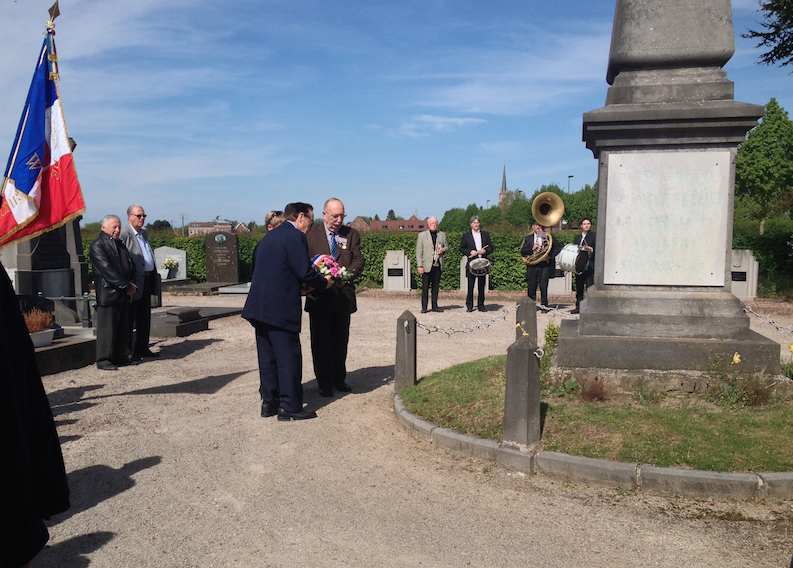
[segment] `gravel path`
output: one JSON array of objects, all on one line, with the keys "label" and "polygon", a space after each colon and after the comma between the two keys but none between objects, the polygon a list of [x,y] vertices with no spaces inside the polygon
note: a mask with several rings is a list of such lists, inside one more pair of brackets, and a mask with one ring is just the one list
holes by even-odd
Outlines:
[{"label": "gravel path", "polygon": [[[51,543],[37,558],[35,567],[157,567],[404,566],[687,567],[788,566],[793,548],[793,505],[671,500],[561,484],[541,477],[531,478],[446,452],[413,437],[394,418],[390,398],[395,346],[395,320],[406,310],[419,311],[416,297],[360,297],[358,313],[353,316],[348,381],[356,392],[331,399],[319,398],[311,370],[306,319],[303,332],[306,402],[320,414],[317,420],[287,423],[259,417],[257,362],[252,328],[237,316],[212,321],[209,331],[157,343],[161,358],[111,373],[89,368],[44,377],[61,437],[73,497],[71,510],[50,521]],[[437,333],[419,336],[419,372],[420,376],[457,363],[504,352],[514,337],[514,314],[482,331],[446,337]],[[457,328],[473,325],[512,305],[514,298],[489,296],[491,314],[465,313],[463,295],[448,295],[441,300],[445,313],[420,315],[421,321]],[[245,297],[177,297],[166,297],[167,305],[242,306]]]}]

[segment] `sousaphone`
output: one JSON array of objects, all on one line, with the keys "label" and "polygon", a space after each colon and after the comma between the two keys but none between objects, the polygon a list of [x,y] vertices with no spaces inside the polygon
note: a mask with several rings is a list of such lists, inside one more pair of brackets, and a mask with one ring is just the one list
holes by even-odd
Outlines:
[{"label": "sousaphone", "polygon": [[[535,198],[532,204],[532,216],[534,220],[544,227],[556,225],[562,218],[564,214],[564,205],[562,200],[556,193],[550,192],[543,192]],[[550,233],[542,232],[542,243],[540,247],[527,256],[522,256],[523,262],[528,265],[535,265],[545,260],[551,252],[553,245],[553,238]]]}]

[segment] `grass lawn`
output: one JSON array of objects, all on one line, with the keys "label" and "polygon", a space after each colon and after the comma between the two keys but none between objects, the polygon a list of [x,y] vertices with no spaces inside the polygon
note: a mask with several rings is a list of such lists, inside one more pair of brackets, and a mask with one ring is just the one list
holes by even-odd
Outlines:
[{"label": "grass lawn", "polygon": [[[630,393],[605,392],[605,400],[586,402],[580,388],[569,385],[554,389],[542,384],[544,420],[541,449],[589,457],[670,467],[692,468],[701,470],[755,472],[793,471],[793,399],[772,400],[759,408],[737,404],[717,404],[699,395],[674,396],[649,389],[646,384]],[[408,410],[439,426],[487,439],[502,441],[504,398],[506,379],[506,356],[495,356],[456,366],[428,376],[417,385],[402,390],[400,394]]]}]

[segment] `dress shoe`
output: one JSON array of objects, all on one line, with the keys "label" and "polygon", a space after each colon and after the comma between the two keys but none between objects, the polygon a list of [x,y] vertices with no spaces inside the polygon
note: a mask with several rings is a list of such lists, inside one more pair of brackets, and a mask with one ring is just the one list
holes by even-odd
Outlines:
[{"label": "dress shoe", "polygon": [[570,314],[578,314],[580,313],[579,308],[575,308],[569,311]]},{"label": "dress shoe", "polygon": [[346,383],[340,383],[342,384],[336,386],[335,389],[340,392],[352,392],[352,387],[345,382]]},{"label": "dress shoe", "polygon": [[139,355],[134,354],[130,356],[128,360],[130,363],[134,363],[143,361],[143,357]]},{"label": "dress shoe", "polygon": [[435,312],[441,313],[443,311],[438,307],[437,306],[432,308],[432,311]]},{"label": "dress shoe", "polygon": [[261,408],[261,417],[271,417],[276,415],[279,411],[278,407],[264,401],[262,401]]},{"label": "dress shoe", "polygon": [[333,390],[331,389],[320,389],[320,396],[322,397],[329,398],[334,396],[333,394]]},{"label": "dress shoe", "polygon": [[474,311],[474,309],[472,308],[467,308],[467,312],[469,312],[469,313]]},{"label": "dress shoe", "polygon": [[142,358],[156,358],[160,356],[160,354],[147,349],[147,350],[134,354]]},{"label": "dress shoe", "polygon": [[96,363],[97,369],[108,371],[113,371],[118,370],[118,366],[117,366],[109,361],[101,361]]},{"label": "dress shoe", "polygon": [[421,312],[422,314],[427,313],[428,313],[428,310],[426,309],[422,309]]},{"label": "dress shoe", "polygon": [[484,305],[478,306],[477,310],[482,312],[486,311],[486,309]]},{"label": "dress shoe", "polygon": [[305,409],[303,409],[297,412],[289,412],[279,408],[278,411],[278,421],[304,420],[309,419],[316,418],[317,416],[316,412]]}]

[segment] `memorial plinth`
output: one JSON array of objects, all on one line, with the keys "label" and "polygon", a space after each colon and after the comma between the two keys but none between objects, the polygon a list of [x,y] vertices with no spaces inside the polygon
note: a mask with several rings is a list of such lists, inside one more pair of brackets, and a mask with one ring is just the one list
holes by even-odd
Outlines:
[{"label": "memorial plinth", "polygon": [[733,101],[733,85],[721,68],[734,53],[730,0],[707,0],[686,4],[673,0],[618,0],[607,75],[609,87],[605,107],[584,114],[583,140],[599,161],[598,190],[598,254],[596,258],[595,283],[580,307],[580,321],[562,321],[556,365],[565,368],[650,369],[707,371],[718,359],[739,351],[743,363],[739,371],[779,371],[779,345],[751,331],[742,303],[731,293],[731,264],[735,161],[738,146],[763,114],[763,106]]}]

